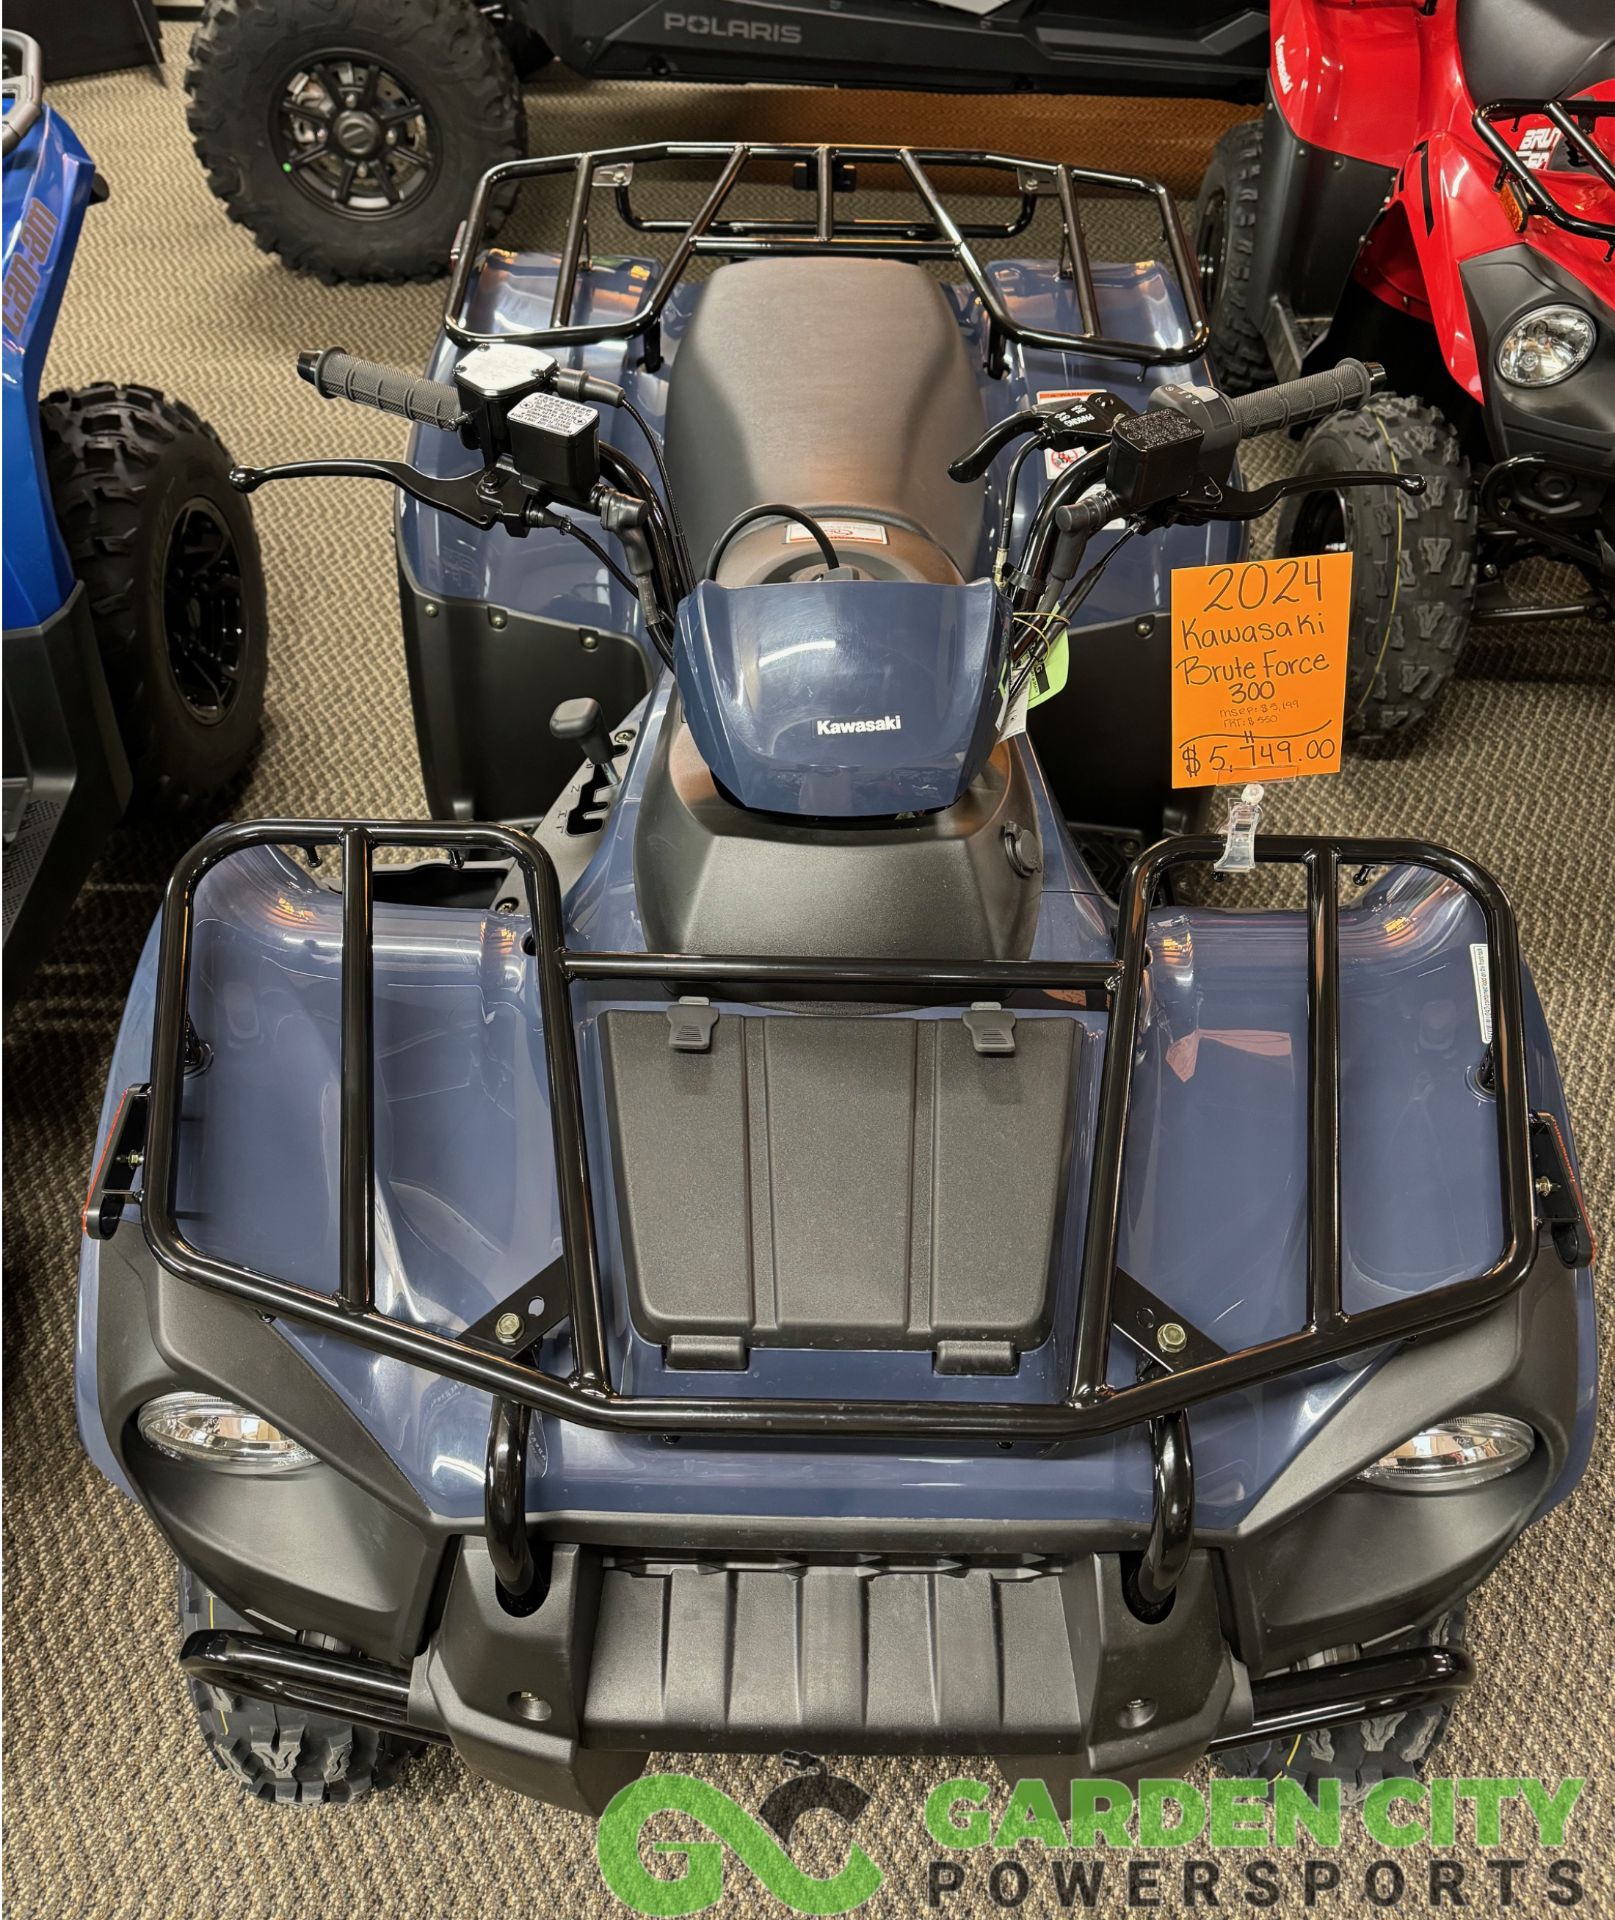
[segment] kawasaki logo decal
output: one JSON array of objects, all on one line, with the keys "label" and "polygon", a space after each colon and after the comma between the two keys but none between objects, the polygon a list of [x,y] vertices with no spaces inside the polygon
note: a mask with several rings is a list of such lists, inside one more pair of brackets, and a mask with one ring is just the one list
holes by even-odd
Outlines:
[{"label": "kawasaki logo decal", "polygon": [[889,715],[874,719],[842,720],[820,719],[815,722],[816,735],[820,737],[893,732],[902,730],[902,718],[898,715]]},{"label": "kawasaki logo decal", "polygon": [[[883,1882],[883,1871],[854,1843],[843,1867],[831,1878],[818,1878],[799,1869],[774,1834],[787,1841],[796,1818],[811,1802],[851,1819],[861,1812],[868,1799],[854,1784],[831,1775],[820,1765],[770,1794],[759,1818],[707,1783],[679,1774],[646,1775],[618,1792],[607,1808],[597,1830],[597,1853],[602,1877],[615,1896],[638,1914],[677,1917],[702,1912],[718,1903],[725,1891],[725,1848],[737,1856],[768,1892],[795,1913],[819,1916],[844,1915],[865,1904]],[[698,1821],[718,1838],[654,1841],[649,1849],[655,1854],[683,1856],[686,1869],[676,1878],[664,1879],[650,1872],[639,1855],[641,1830],[656,1814],[679,1812]]]}]

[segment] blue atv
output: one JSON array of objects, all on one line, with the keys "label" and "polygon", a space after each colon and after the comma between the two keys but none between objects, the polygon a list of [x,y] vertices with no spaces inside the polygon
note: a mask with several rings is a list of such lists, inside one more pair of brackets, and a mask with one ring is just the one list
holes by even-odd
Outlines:
[{"label": "blue atv", "polygon": [[5,32],[7,110],[4,122],[4,481],[7,521],[4,561],[4,984],[8,1007],[49,946],[105,837],[132,801],[149,810],[174,810],[216,791],[243,767],[258,734],[264,691],[268,628],[262,570],[250,510],[229,484],[230,460],[213,431],[190,408],[147,387],[100,383],[38,400],[38,386],[87,207],[107,194],[105,185],[69,127],[42,102],[39,46],[21,33]]},{"label": "blue atv", "polygon": [[[1504,892],[1468,858],[1418,840],[1256,836],[1254,865],[1303,874],[1304,910],[1193,906],[1177,882],[1223,843],[1171,828],[1162,702],[1168,570],[1241,554],[1244,522],[1302,480],[1246,490],[1235,457],[1248,438],[1360,404],[1377,375],[1357,362],[1231,401],[1204,374],[1204,319],[1171,202],[1152,183],[987,154],[691,145],[574,155],[495,170],[474,202],[436,358],[421,378],[326,349],[299,363],[317,390],[417,422],[411,461],[317,460],[237,474],[238,485],[335,472],[396,486],[406,626],[432,820],[263,821],[212,832],[181,863],[138,969],[111,1069],[82,1250],[77,1395],[89,1453],[157,1522],[180,1562],[181,1663],[215,1757],[257,1796],[353,1800],[433,1741],[519,1792],[597,1813],[655,1750],[981,1753],[1013,1775],[1162,1773],[1211,1749],[1237,1772],[1367,1780],[1417,1769],[1470,1674],[1463,1599],[1586,1467],[1595,1408],[1592,1255],[1558,1071]],[[573,218],[558,256],[483,252],[484,215],[508,184],[548,172],[571,180]],[[1093,188],[1144,195],[1163,215],[1160,260],[1091,259],[1079,202]],[[583,222],[597,187],[671,241],[671,261],[590,257]],[[705,169],[710,190],[685,218],[642,213],[636,184],[669,161]],[[802,212],[726,213],[727,195],[756,160],[793,170]],[[1040,201],[1059,213],[1061,258],[982,262],[977,242],[1019,233]],[[1157,834],[1107,892],[1068,824]],[[937,176],[967,167],[1010,180],[1009,218],[956,215]],[[858,170],[897,166],[919,202],[899,217],[850,211]]]}]

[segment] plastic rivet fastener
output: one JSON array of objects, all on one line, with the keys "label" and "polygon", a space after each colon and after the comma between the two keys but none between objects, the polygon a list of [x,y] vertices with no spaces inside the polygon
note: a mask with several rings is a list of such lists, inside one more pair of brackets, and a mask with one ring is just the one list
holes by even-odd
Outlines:
[{"label": "plastic rivet fastener", "polygon": [[1166,1321],[1161,1324],[1156,1333],[1157,1346],[1164,1352],[1176,1354],[1182,1352],[1187,1344],[1187,1333],[1182,1324],[1175,1321]]},{"label": "plastic rivet fastener", "polygon": [[503,1344],[512,1345],[518,1340],[524,1324],[521,1316],[513,1312],[507,1312],[499,1316],[494,1329],[496,1338]]}]

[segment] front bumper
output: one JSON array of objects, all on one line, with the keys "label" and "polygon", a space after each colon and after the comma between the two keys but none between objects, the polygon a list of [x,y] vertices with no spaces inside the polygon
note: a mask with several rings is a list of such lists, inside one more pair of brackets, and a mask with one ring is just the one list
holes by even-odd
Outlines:
[{"label": "front bumper", "polygon": [[[329,1693],[299,1693],[272,1674],[260,1690],[328,1705],[452,1745],[477,1772],[556,1805],[596,1813],[653,1751],[969,1752],[997,1757],[1013,1773],[1059,1766],[1100,1776],[1182,1768],[1207,1748],[1268,1732],[1286,1710],[1296,1726],[1391,1697],[1384,1673],[1320,1669],[1334,1690],[1289,1702],[1277,1671],[1322,1648],[1372,1644],[1442,1612],[1484,1577],[1553,1491],[1577,1452],[1579,1275],[1563,1267],[1547,1240],[1526,1286],[1486,1317],[1393,1355],[1237,1527],[1201,1531],[1164,1620],[1140,1620],[1123,1589],[1142,1542],[1123,1528],[1075,1527],[1058,1540],[1036,1530],[875,1528],[865,1521],[696,1523],[674,1510],[614,1538],[610,1517],[530,1515],[540,1581],[525,1612],[502,1599],[486,1540],[430,1514],[318,1373],[251,1310],[188,1285],[159,1269],[131,1226],[104,1243],[96,1345],[101,1420],[123,1473],[183,1559],[262,1633],[263,1641],[187,1645],[188,1670],[238,1691],[259,1691],[264,1664],[327,1662]],[[176,1385],[206,1385],[245,1398],[314,1448],[323,1464],[304,1473],[250,1483],[169,1462],[139,1441],[133,1418],[142,1401]],[[1355,1471],[1417,1417],[1483,1404],[1530,1420],[1541,1440],[1533,1460],[1511,1476],[1459,1495],[1417,1498],[1360,1484]],[[1394,1676],[1402,1701],[1462,1685],[1465,1668],[1444,1658]],[[314,1657],[295,1635],[331,1635],[359,1656]]]}]

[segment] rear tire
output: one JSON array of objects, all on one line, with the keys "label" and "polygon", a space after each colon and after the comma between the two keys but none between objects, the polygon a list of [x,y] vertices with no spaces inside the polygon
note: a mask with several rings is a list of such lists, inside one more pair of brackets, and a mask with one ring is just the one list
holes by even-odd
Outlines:
[{"label": "rear tire", "polygon": [[261,557],[250,508],[229,483],[231,460],[214,431],[187,406],[148,388],[103,383],[50,395],[41,405],[41,426],[56,517],[75,572],[84,585],[114,709],[134,777],[134,807],[172,814],[216,792],[246,766],[260,731],[267,669],[268,619]]},{"label": "rear tire", "polygon": [[[208,1749],[217,1763],[246,1792],[258,1800],[283,1805],[352,1804],[395,1784],[404,1763],[420,1745],[386,1732],[228,1692],[203,1682],[186,1682]],[[225,1606],[193,1572],[179,1565],[179,1611],[182,1640],[196,1632],[228,1627],[257,1632],[253,1624]]]},{"label": "rear tire", "polygon": [[[185,82],[192,142],[213,190],[262,248],[325,280],[400,281],[437,275],[447,268],[456,233],[483,172],[526,151],[525,111],[511,51],[474,0],[209,0],[192,41]],[[494,205],[490,233],[508,209],[515,189],[507,188]]]},{"label": "rear tire", "polygon": [[1372,739],[1411,734],[1423,726],[1458,665],[1467,636],[1476,583],[1476,509],[1469,468],[1450,422],[1436,409],[1414,399],[1382,395],[1355,413],[1338,415],[1318,425],[1303,447],[1300,471],[1322,475],[1356,469],[1423,474],[1428,485],[1419,497],[1376,487],[1292,496],[1281,509],[1275,550],[1283,556],[1345,545],[1354,555],[1344,728],[1347,738]]},{"label": "rear tire", "polygon": [[[1283,1774],[1301,1783],[1314,1799],[1321,1779],[1339,1779],[1348,1804],[1356,1804],[1381,1780],[1394,1777],[1422,1777],[1428,1759],[1445,1734],[1454,1703],[1449,1699],[1354,1723],[1309,1729],[1271,1741],[1227,1749],[1214,1756],[1219,1771],[1236,1778],[1273,1780]],[[1462,1602],[1429,1626],[1376,1644],[1372,1649],[1346,1647],[1302,1665],[1323,1666],[1368,1651],[1377,1653],[1432,1646],[1461,1647],[1465,1641],[1466,1615]]]},{"label": "rear tire", "polygon": [[1197,198],[1192,229],[1210,327],[1207,352],[1220,389],[1231,395],[1242,395],[1271,384],[1274,376],[1258,316],[1250,308],[1250,281],[1261,174],[1262,120],[1252,120],[1231,127],[1216,145]]}]

